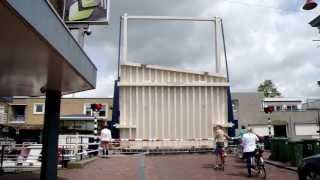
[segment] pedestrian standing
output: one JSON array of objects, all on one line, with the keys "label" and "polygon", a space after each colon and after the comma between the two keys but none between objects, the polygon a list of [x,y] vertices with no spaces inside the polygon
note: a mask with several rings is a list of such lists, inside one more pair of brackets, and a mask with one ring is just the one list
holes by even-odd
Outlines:
[{"label": "pedestrian standing", "polygon": [[111,132],[105,125],[104,129],[101,130],[100,141],[101,141],[101,145],[103,149],[103,156],[105,156],[109,154],[109,152],[108,152],[110,148],[112,139],[111,134]]}]

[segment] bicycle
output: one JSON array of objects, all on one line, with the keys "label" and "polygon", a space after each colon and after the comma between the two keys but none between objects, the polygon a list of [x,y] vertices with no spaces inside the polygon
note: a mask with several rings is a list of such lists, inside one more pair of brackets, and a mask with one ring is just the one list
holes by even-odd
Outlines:
[{"label": "bicycle", "polygon": [[[216,161],[217,165],[214,168],[214,169],[219,170],[220,170],[224,171],[225,161],[225,156],[226,156],[224,148],[224,144],[222,143],[217,143],[217,146],[215,151],[216,157],[217,158]],[[219,162],[220,159],[220,164]]]},{"label": "bicycle", "polygon": [[264,151],[261,145],[257,145],[257,148],[255,152],[255,156],[251,158],[251,164],[252,168],[257,176],[261,178],[266,179],[266,170],[264,164],[263,153]]}]

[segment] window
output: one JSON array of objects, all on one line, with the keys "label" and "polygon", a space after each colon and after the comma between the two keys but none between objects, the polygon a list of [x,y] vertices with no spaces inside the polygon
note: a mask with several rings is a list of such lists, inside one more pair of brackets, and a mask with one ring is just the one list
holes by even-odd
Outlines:
[{"label": "window", "polygon": [[45,105],[42,103],[35,103],[34,106],[33,110],[33,114],[44,114],[44,111],[45,107],[44,109]]},{"label": "window", "polygon": [[11,110],[10,121],[13,122],[24,122],[25,120],[25,115],[26,105],[11,105]]},{"label": "window", "polygon": [[232,104],[233,112],[238,112],[239,106],[239,100],[238,99],[234,99],[233,101],[232,99]]},{"label": "window", "polygon": [[84,109],[84,114],[88,116],[92,116],[93,114],[91,108],[91,104],[85,104]]},{"label": "window", "polygon": [[292,111],[297,111],[298,109],[296,105],[292,105]]},{"label": "window", "polygon": [[280,106],[276,106],[276,111],[281,111],[282,109],[282,107]]},{"label": "window", "polygon": [[[91,108],[91,104],[85,104],[84,107],[84,114],[88,116],[92,116],[94,115]],[[100,111],[99,112],[99,117],[107,117],[107,107],[109,107],[105,104],[102,104],[102,107]]]}]

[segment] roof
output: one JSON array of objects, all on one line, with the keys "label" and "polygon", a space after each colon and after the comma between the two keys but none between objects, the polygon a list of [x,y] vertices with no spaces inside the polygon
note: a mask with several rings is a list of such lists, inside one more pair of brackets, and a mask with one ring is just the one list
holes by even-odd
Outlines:
[{"label": "roof", "polygon": [[[60,120],[69,120],[73,121],[71,120],[76,121],[74,120],[79,121],[92,121],[96,118],[93,116],[91,116],[84,114],[71,114],[69,115],[64,115],[60,116]],[[108,119],[101,117],[99,117],[96,119],[101,120],[106,120]]]},{"label": "roof", "polygon": [[7,103],[12,102],[12,97],[0,97],[0,102],[4,102]]},{"label": "roof", "polygon": [[1,50],[0,61],[0,96],[40,96],[45,94],[39,89],[44,88],[48,90],[60,91],[64,94],[72,93],[92,89],[96,87],[96,81],[97,69],[90,59],[74,38],[69,30],[48,1],[40,0],[27,1],[15,0],[2,0],[0,3],[0,22],[6,26],[0,28],[0,46]]},{"label": "roof", "polygon": [[302,98],[292,98],[282,97],[284,98],[280,97],[282,98],[264,98],[264,102],[302,102],[305,100]]}]

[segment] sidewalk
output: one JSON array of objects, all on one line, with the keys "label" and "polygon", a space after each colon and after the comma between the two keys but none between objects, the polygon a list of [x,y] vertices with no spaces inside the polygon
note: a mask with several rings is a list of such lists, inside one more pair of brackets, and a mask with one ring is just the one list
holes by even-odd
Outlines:
[{"label": "sidewalk", "polygon": [[268,164],[281,168],[296,172],[297,171],[297,167],[288,165],[288,164],[277,161],[269,160],[269,159],[264,161],[266,162],[264,163]]},{"label": "sidewalk", "polygon": [[264,155],[265,163],[271,165],[272,165],[279,168],[285,169],[296,172],[297,171],[297,167],[293,166],[290,166],[289,164],[277,161],[270,160],[269,158],[271,154],[271,152],[269,151],[265,151]]}]

